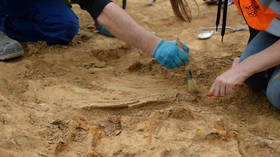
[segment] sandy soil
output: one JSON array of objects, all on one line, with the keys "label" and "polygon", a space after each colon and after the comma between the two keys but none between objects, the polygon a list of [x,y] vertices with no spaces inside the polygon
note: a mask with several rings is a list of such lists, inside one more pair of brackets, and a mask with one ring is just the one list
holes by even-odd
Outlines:
[{"label": "sandy soil", "polygon": [[[200,92],[195,94],[188,93],[184,68],[173,70],[167,70],[155,62],[150,55],[133,48],[116,39],[104,37],[96,33],[92,25],[91,19],[87,13],[74,6],[75,12],[79,15],[81,27],[79,33],[71,44],[66,46],[48,46],[44,43],[24,43],[25,56],[16,60],[0,63],[0,133],[0,157],[152,157],[267,157],[280,155],[280,114],[262,95],[250,90],[246,86],[237,88],[234,94],[225,98],[210,98],[204,97],[215,77],[231,66],[233,59],[240,54],[246,45],[248,37],[248,30],[226,34],[224,44],[220,42],[221,38],[218,32],[209,40],[198,40],[196,36],[200,27],[215,26],[216,6],[208,6],[199,0],[200,12],[199,16],[195,10],[193,23],[184,23],[174,16],[168,0],[158,0],[153,6],[149,6],[145,0],[141,1],[129,0],[127,11],[141,24],[150,31],[169,40],[174,40],[177,34],[191,49],[190,53],[193,57],[192,66],[195,78],[200,88]],[[245,24],[234,6],[230,6],[228,25],[235,27]],[[120,108],[100,108],[109,105],[116,105]]]}]

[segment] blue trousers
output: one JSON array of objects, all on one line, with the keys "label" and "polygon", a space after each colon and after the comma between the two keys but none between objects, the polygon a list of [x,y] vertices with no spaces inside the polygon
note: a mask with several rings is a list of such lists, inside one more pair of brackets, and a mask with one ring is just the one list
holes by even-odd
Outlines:
[{"label": "blue trousers", "polygon": [[64,3],[64,0],[4,0],[0,0],[0,30],[10,37],[16,40],[21,41],[45,41],[49,44],[64,44],[72,41],[73,37],[78,33],[79,27],[78,17],[75,14],[71,9],[71,6]]},{"label": "blue trousers", "polygon": [[[255,74],[247,79],[245,82],[246,84],[256,90],[261,92],[265,94],[270,102],[276,107],[280,110],[280,62],[278,66],[277,66],[262,72]],[[254,37],[249,41],[249,43],[242,54],[240,58],[240,62],[241,62],[250,56],[258,53],[270,46],[274,43],[279,40],[279,37],[274,36],[264,31],[260,31],[256,34],[255,31],[249,31],[254,33]]]}]

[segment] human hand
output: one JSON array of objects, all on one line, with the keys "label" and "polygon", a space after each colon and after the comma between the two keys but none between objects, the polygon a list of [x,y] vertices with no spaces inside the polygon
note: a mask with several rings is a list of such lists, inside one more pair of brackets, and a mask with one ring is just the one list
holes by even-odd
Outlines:
[{"label": "human hand", "polygon": [[176,41],[168,41],[164,39],[162,39],[157,45],[153,52],[153,58],[157,58],[156,59],[159,63],[167,68],[172,69],[176,67],[176,68],[180,66],[184,66],[184,64],[189,62],[188,53],[189,49],[185,44],[181,43],[183,46],[185,50],[185,51],[178,47]]},{"label": "human hand", "polygon": [[210,93],[217,97],[221,97],[225,96],[229,94],[233,91],[233,87],[240,85],[249,77],[247,75],[243,73],[239,67],[233,66],[235,67],[233,67],[222,74],[216,78],[215,82],[212,85],[210,91]]}]

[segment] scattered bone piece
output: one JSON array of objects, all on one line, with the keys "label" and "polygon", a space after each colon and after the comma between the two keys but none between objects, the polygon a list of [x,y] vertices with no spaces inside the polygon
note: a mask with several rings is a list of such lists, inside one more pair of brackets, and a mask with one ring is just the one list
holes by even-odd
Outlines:
[{"label": "scattered bone piece", "polygon": [[159,95],[149,95],[151,96],[147,96],[136,98],[125,100],[117,101],[97,101],[87,105],[80,107],[80,109],[89,109],[87,110],[94,108],[122,108],[133,107],[137,107],[152,104],[160,104],[167,103],[172,101],[176,98],[175,96]]}]

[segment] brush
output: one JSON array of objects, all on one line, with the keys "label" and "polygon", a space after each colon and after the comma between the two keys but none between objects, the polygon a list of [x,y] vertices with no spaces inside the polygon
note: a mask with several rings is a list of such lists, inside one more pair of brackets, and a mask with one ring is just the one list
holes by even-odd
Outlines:
[{"label": "brush", "polygon": [[[195,79],[193,79],[193,75],[191,70],[189,66],[189,63],[185,62],[185,70],[187,75],[188,91],[191,92],[196,92],[198,88],[197,89],[197,85]],[[176,39],[178,47],[181,48],[186,54],[186,51],[182,45],[178,36],[177,35]]]}]

